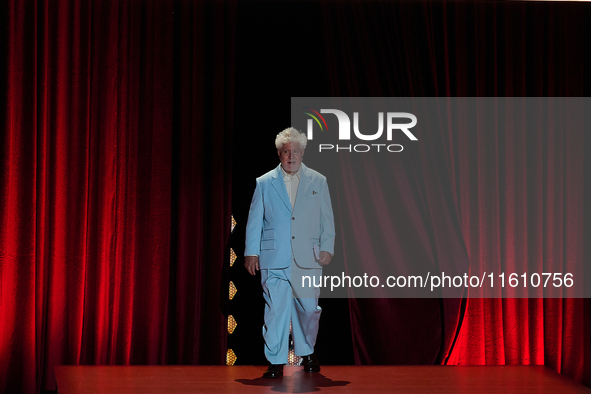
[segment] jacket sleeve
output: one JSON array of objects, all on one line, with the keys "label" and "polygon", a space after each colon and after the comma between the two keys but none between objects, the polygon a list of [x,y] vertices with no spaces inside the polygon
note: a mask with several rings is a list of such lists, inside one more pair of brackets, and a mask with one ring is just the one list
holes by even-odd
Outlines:
[{"label": "jacket sleeve", "polygon": [[321,195],[321,204],[320,208],[321,222],[321,233],[320,240],[321,242],[320,251],[326,251],[334,255],[335,229],[333,211],[328,186],[325,178]]},{"label": "jacket sleeve", "polygon": [[261,187],[258,180],[257,180],[255,189],[251,203],[246,228],[246,242],[244,255],[249,256],[260,255],[260,247],[264,213],[264,208]]}]

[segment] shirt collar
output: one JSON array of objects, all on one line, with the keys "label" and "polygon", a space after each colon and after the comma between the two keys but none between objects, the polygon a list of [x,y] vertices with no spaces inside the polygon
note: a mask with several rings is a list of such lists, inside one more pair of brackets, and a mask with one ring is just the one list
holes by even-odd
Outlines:
[{"label": "shirt collar", "polygon": [[301,164],[300,167],[296,173],[292,175],[286,172],[281,165],[280,166],[284,180],[286,181],[290,180],[295,176],[299,181],[302,168]]}]

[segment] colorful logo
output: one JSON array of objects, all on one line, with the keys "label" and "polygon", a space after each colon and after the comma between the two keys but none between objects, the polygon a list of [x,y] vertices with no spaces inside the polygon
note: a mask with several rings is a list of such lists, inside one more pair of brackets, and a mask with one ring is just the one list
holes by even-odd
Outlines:
[{"label": "colorful logo", "polygon": [[302,108],[310,111],[317,115],[318,116],[312,115],[314,114],[307,112],[303,112],[313,118],[317,123],[321,129],[321,131],[323,131],[323,127],[318,118],[319,117],[322,121],[328,132],[328,128],[325,120],[323,116],[318,112],[310,108],[306,107],[302,107]]}]

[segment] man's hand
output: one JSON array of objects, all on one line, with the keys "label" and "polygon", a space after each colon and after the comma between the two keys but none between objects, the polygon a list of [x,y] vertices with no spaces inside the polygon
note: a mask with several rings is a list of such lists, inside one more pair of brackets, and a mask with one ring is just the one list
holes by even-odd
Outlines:
[{"label": "man's hand", "polygon": [[256,275],[256,271],[260,270],[259,261],[259,257],[257,256],[246,256],[245,259],[245,266],[248,272],[252,275]]},{"label": "man's hand", "polygon": [[324,266],[329,264],[332,258],[332,256],[329,252],[323,251],[321,251],[319,257],[319,264],[323,266]]}]

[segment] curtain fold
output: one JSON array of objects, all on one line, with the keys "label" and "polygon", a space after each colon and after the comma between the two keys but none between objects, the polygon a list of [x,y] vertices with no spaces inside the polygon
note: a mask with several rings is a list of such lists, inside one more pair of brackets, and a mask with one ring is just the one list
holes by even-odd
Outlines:
[{"label": "curtain fold", "polygon": [[[233,84],[233,4],[220,2],[196,2],[148,1],[14,1],[6,3],[7,37],[3,68],[2,129],[0,147],[0,316],[0,392],[31,392],[55,388],[54,366],[64,364],[223,364],[225,351],[225,322],[220,269],[230,229],[230,156],[224,153],[232,122],[212,119],[232,119],[232,94],[218,87]],[[203,74],[219,69],[212,84],[204,82]],[[216,43],[209,45],[202,32]],[[181,111],[181,121],[172,120]],[[213,192],[203,188],[211,183]],[[213,30],[211,20],[218,20]]]},{"label": "curtain fold", "polygon": [[[350,2],[322,4],[323,31],[327,68],[331,75],[329,96],[587,96],[589,84],[582,71],[589,52],[582,33],[589,10],[580,4],[487,2]],[[446,157],[440,168],[451,188],[452,207],[449,212],[460,227],[460,237],[473,266],[488,258],[506,270],[529,266],[541,271],[552,268],[559,272],[570,264],[582,264],[582,134],[570,131],[562,134],[541,127],[536,135],[526,135],[516,130],[488,135],[483,132],[443,135],[441,141]],[[589,382],[588,340],[589,299],[476,299],[466,298],[463,302],[448,300],[438,306],[435,301],[407,299],[385,300],[349,299],[355,360],[357,364],[412,363],[414,359],[454,365],[543,364],[580,382]],[[415,314],[414,306],[427,312],[419,318]],[[429,331],[417,324],[419,320],[432,327]]]}]

